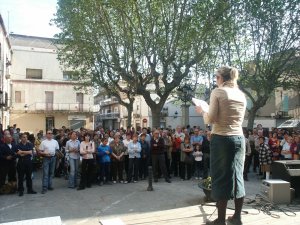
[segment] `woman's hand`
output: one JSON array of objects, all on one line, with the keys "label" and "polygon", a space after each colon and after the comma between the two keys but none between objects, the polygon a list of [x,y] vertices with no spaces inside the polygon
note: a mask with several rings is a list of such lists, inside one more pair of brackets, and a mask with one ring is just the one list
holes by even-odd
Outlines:
[{"label": "woman's hand", "polygon": [[195,109],[197,113],[202,114],[203,112],[203,110],[201,106],[195,106]]}]

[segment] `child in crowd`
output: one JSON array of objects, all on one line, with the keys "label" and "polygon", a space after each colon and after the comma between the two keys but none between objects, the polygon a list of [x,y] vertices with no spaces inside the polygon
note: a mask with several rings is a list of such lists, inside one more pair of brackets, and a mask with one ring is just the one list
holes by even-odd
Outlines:
[{"label": "child in crowd", "polygon": [[272,152],[267,144],[265,144],[265,137],[259,137],[259,161],[261,169],[261,171],[263,174],[265,179],[270,179],[270,169],[272,161]]},{"label": "child in crowd", "polygon": [[193,155],[195,159],[195,179],[198,180],[196,179],[201,179],[201,175],[202,159],[203,154],[202,150],[202,146],[199,144],[195,144],[194,149]]},{"label": "child in crowd", "polygon": [[99,162],[100,164],[101,171],[100,178],[100,185],[105,184],[112,184],[110,180],[110,175],[111,159],[110,157],[112,153],[112,150],[108,144],[108,140],[109,139],[105,138],[102,140],[102,144],[98,147],[97,155],[99,158],[98,164]]}]

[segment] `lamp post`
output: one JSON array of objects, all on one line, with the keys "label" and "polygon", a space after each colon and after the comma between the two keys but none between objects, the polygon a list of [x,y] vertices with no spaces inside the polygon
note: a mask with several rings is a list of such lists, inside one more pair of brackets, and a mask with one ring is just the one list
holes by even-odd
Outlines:
[{"label": "lamp post", "polygon": [[181,123],[183,127],[187,127],[185,126],[189,125],[189,112],[190,102],[193,96],[193,91],[191,87],[187,84],[182,85],[184,86],[178,88],[177,91],[178,96],[179,98],[183,103],[181,107],[182,111],[182,119]]}]

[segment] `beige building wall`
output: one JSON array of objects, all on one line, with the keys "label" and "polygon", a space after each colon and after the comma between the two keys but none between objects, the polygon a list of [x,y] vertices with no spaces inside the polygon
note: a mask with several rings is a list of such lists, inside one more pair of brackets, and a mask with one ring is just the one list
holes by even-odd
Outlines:
[{"label": "beige building wall", "polygon": [[[68,114],[64,113],[46,114],[32,113],[28,113],[22,112],[24,113],[12,113],[11,116],[11,124],[17,124],[17,127],[21,129],[22,132],[25,131],[36,134],[40,130],[46,131],[46,118],[49,117],[53,117],[54,119],[54,128],[58,129],[62,127],[62,126],[69,127],[70,127],[70,117]],[[89,119],[91,118],[86,118],[88,119],[85,119],[87,129],[93,129],[93,122]],[[83,117],[87,117],[84,114]]]},{"label": "beige building wall", "polygon": [[[48,122],[48,126],[59,129],[63,126],[70,128],[77,129],[83,126],[89,129],[93,128],[92,114],[93,112],[93,97],[91,89],[89,92],[81,90],[76,91],[74,87],[78,86],[78,82],[70,80],[69,73],[64,73],[64,69],[57,59],[56,45],[54,47],[52,39],[19,35],[11,35],[10,38],[12,43],[13,55],[13,66],[11,69],[11,86],[12,84],[11,112],[12,116],[10,120],[10,124],[15,124],[24,131],[35,133],[41,130],[46,130],[46,118],[52,117],[55,124]],[[27,77],[27,69],[39,70],[39,75],[42,74],[42,76],[34,77]]]},{"label": "beige building wall", "polygon": [[12,113],[11,116],[11,124],[17,124],[17,127],[21,129],[22,132],[25,131],[36,134],[39,130],[45,130],[45,115],[43,114],[35,114],[21,113],[17,113],[19,114]]}]

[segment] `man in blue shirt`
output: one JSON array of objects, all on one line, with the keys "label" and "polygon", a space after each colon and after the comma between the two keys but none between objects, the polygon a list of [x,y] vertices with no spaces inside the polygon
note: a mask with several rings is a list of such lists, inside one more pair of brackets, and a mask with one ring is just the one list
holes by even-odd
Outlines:
[{"label": "man in blue shirt", "polygon": [[202,145],[203,140],[203,136],[201,136],[198,128],[197,127],[194,131],[194,135],[191,137],[190,141],[193,146],[197,144]]},{"label": "man in blue shirt", "polygon": [[27,193],[30,194],[34,194],[38,193],[36,192],[32,189],[32,181],[31,177],[32,173],[32,164],[33,144],[29,142],[28,143],[28,138],[26,134],[22,134],[21,138],[21,142],[17,145],[16,150],[19,159],[18,162],[17,166],[18,176],[18,186],[19,196],[23,196],[24,188],[23,184],[24,176],[25,175],[26,175],[26,179]]}]

